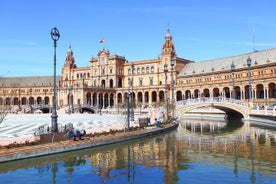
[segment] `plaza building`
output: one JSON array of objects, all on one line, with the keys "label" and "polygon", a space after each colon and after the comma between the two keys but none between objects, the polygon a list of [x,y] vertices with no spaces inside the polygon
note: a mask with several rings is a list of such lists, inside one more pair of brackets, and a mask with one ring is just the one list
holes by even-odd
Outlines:
[{"label": "plaza building", "polygon": [[[77,110],[91,110],[95,112],[97,109],[124,108],[128,98],[136,108],[144,108],[162,105],[167,102],[173,102],[192,98],[217,97],[221,97],[238,99],[244,101],[251,101],[255,104],[266,105],[268,106],[276,104],[276,49],[271,49],[218,59],[196,62],[183,58],[178,57],[174,45],[172,37],[169,30],[166,31],[160,56],[154,59],[135,61],[128,61],[125,57],[110,53],[110,51],[104,48],[97,53],[97,57],[93,57],[89,59],[89,66],[83,67],[78,67],[75,61],[73,50],[70,45],[66,55],[64,65],[61,72],[61,76],[57,76],[57,103],[58,107],[64,107],[68,108],[70,112]],[[13,105],[18,111],[31,112],[35,109],[46,107],[50,110],[50,107],[53,103],[53,77],[48,76],[42,77],[35,76],[31,77],[2,77],[0,80],[0,105]],[[47,108],[44,108],[43,112],[47,112]]]}]

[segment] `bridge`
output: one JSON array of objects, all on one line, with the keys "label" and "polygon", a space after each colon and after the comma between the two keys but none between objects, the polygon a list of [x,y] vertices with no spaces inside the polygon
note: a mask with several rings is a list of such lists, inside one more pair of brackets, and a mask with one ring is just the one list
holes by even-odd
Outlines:
[{"label": "bridge", "polygon": [[176,112],[178,116],[178,117],[182,117],[185,113],[189,112],[194,109],[204,107],[212,107],[221,110],[225,112],[227,116],[227,119],[233,119],[240,118],[249,119],[250,109],[249,103],[240,100],[228,98],[220,97],[203,97],[205,98],[188,99],[181,101],[177,101],[176,104]]},{"label": "bridge", "polygon": [[[87,112],[92,113],[96,113],[98,112],[98,108],[97,107],[86,104],[81,104],[83,105],[68,105],[61,107],[65,109],[65,113],[72,113],[76,112],[81,113]],[[29,106],[22,107],[24,113],[35,113],[39,112],[44,113],[50,113],[51,111],[52,106],[48,105],[33,105]]]}]

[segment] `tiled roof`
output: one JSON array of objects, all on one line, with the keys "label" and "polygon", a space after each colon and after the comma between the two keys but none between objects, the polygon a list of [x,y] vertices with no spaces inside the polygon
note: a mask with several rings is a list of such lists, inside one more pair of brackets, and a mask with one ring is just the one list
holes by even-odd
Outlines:
[{"label": "tiled roof", "polygon": [[276,48],[266,50],[254,52],[235,56],[217,59],[198,62],[192,62],[187,64],[182,70],[179,74],[179,76],[183,76],[195,74],[200,74],[212,72],[216,72],[226,70],[231,70],[231,66],[232,62],[234,63],[235,67],[235,69],[246,68],[247,66],[247,61],[248,57],[250,57],[252,61],[252,67],[260,65],[267,64],[268,62],[272,63],[276,63]]},{"label": "tiled roof", "polygon": [[[0,78],[0,87],[4,87],[2,86],[9,87],[13,87],[11,86],[17,87],[22,86],[20,87],[33,86],[52,86],[53,84],[53,76],[34,76],[30,77],[4,77]],[[61,76],[56,76],[56,80],[57,82],[61,80]]]}]

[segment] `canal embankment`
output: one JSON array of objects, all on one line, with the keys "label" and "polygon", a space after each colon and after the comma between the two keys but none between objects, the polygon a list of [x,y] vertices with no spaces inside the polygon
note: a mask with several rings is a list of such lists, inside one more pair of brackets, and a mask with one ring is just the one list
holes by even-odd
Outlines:
[{"label": "canal embankment", "polygon": [[100,136],[91,138],[87,138],[82,140],[75,141],[71,139],[69,140],[42,144],[25,146],[20,147],[8,148],[0,149],[0,163],[5,162],[23,159],[42,156],[72,151],[88,148],[90,148],[108,145],[137,139],[155,135],[175,129],[178,127],[178,122],[167,124],[161,127],[149,127],[144,129],[133,131],[121,133],[105,135]]}]

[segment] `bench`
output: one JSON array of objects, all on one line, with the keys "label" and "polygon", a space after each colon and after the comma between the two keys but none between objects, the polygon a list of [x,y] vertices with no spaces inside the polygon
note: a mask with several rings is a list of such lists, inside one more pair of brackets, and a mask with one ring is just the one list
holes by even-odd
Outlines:
[{"label": "bench", "polygon": [[143,128],[147,127],[150,123],[150,118],[138,118],[139,127],[142,128]]}]

